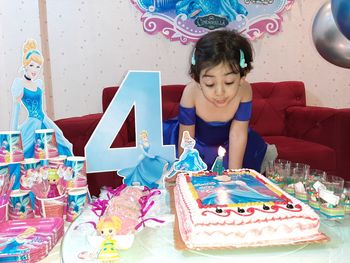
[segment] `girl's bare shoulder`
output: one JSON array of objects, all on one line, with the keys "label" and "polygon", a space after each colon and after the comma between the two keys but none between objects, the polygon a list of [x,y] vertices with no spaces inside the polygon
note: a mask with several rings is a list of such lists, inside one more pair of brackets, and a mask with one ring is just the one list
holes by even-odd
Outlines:
[{"label": "girl's bare shoulder", "polygon": [[190,108],[195,106],[195,100],[199,88],[197,83],[195,82],[189,82],[184,89],[180,102],[181,106]]},{"label": "girl's bare shoulder", "polygon": [[250,83],[245,80],[243,80],[241,84],[241,101],[243,102],[247,102],[252,100],[252,88]]}]

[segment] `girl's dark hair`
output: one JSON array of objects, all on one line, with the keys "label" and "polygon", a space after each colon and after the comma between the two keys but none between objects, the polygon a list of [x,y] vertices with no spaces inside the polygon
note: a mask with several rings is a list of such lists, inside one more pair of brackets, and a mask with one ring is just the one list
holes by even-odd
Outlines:
[{"label": "girl's dark hair", "polygon": [[[246,75],[252,68],[252,62],[253,60],[252,55],[253,51],[250,42],[244,37],[235,31],[223,30],[216,31],[212,31],[203,36],[197,43],[194,50],[190,71],[190,76],[199,83],[200,73],[203,69],[215,67],[216,66],[223,62],[231,64],[232,70],[236,73],[240,73],[240,77]],[[240,66],[240,50],[243,50],[245,61],[248,67],[242,68]]]}]

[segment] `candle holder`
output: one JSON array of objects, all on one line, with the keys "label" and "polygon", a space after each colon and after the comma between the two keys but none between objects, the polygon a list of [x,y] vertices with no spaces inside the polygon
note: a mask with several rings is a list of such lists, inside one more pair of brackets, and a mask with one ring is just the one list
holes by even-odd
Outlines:
[{"label": "candle holder", "polygon": [[225,169],[223,165],[223,158],[225,154],[226,150],[221,145],[218,150],[218,155],[215,160],[211,170],[216,173],[217,173],[218,176],[221,176],[223,173]]}]

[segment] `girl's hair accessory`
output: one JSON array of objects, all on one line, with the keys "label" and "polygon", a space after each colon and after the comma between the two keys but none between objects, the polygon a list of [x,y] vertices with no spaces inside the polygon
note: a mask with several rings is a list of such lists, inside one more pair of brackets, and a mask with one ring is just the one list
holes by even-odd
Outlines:
[{"label": "girl's hair accessory", "polygon": [[240,67],[243,69],[247,67],[247,64],[245,60],[244,53],[240,48]]},{"label": "girl's hair accessory", "polygon": [[196,65],[195,54],[196,49],[194,49],[192,54],[191,63],[193,66]]},{"label": "girl's hair accessory", "polygon": [[31,55],[36,54],[40,56],[41,56],[41,54],[39,50],[37,50],[33,49],[35,50],[30,50],[27,54],[25,58],[27,61]]}]

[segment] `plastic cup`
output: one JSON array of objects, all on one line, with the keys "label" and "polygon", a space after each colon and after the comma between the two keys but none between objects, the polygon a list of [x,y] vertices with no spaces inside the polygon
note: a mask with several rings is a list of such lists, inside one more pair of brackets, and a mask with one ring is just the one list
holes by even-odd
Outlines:
[{"label": "plastic cup", "polygon": [[0,134],[0,164],[3,163],[16,163],[20,162],[24,160],[24,156],[22,142],[21,133],[18,131],[1,131]]},{"label": "plastic cup", "polygon": [[350,215],[350,181],[344,181],[344,188],[341,200],[343,206],[346,214],[349,215]]},{"label": "plastic cup", "polygon": [[54,158],[50,158],[48,161],[48,166],[52,167],[50,168],[56,168],[56,170],[59,166],[64,165],[67,158],[67,156],[65,155],[59,155],[59,156]]},{"label": "plastic cup", "polygon": [[41,160],[46,159],[58,157],[58,152],[56,139],[55,132],[53,129],[43,129],[39,130],[35,130],[35,142],[34,157]]},{"label": "plastic cup", "polygon": [[289,176],[290,172],[290,161],[281,159],[276,159],[275,161],[271,162],[270,161],[266,170],[266,175],[268,179],[269,179],[278,186],[282,188],[283,188],[286,182],[286,178]]},{"label": "plastic cup", "polygon": [[326,180],[327,173],[325,171],[317,169],[310,169],[310,171],[306,179],[306,188],[309,206],[316,210],[320,210],[320,201],[319,194],[316,188],[314,187],[317,182],[322,183]]},{"label": "plastic cup", "polygon": [[74,221],[79,215],[82,211],[87,201],[87,194],[88,190],[86,186],[82,188],[74,188],[69,190],[68,192],[67,205],[67,210],[66,219],[69,223],[70,222]]},{"label": "plastic cup", "polygon": [[30,191],[19,190],[15,190],[11,192],[8,207],[8,211],[9,219],[23,219],[32,218],[34,217],[34,213],[32,207],[30,196]]},{"label": "plastic cup", "polygon": [[73,173],[72,179],[68,182],[68,188],[79,188],[87,186],[86,164],[86,162],[85,157],[77,156],[71,156],[66,159],[65,165],[71,168]]},{"label": "plastic cup", "polygon": [[41,217],[60,217],[62,218],[64,214],[66,203],[66,195],[61,195],[61,196],[50,198],[40,198],[36,196],[36,205]]},{"label": "plastic cup", "polygon": [[0,223],[4,222],[8,220],[8,203],[7,203],[0,205]]},{"label": "plastic cup", "polygon": [[345,210],[341,200],[343,194],[344,186],[344,179],[338,176],[331,175],[327,175],[326,180],[322,183],[326,187],[326,191],[322,190],[319,191],[320,199],[321,202],[320,207],[320,212],[328,218],[336,218],[340,219],[345,217]]}]

